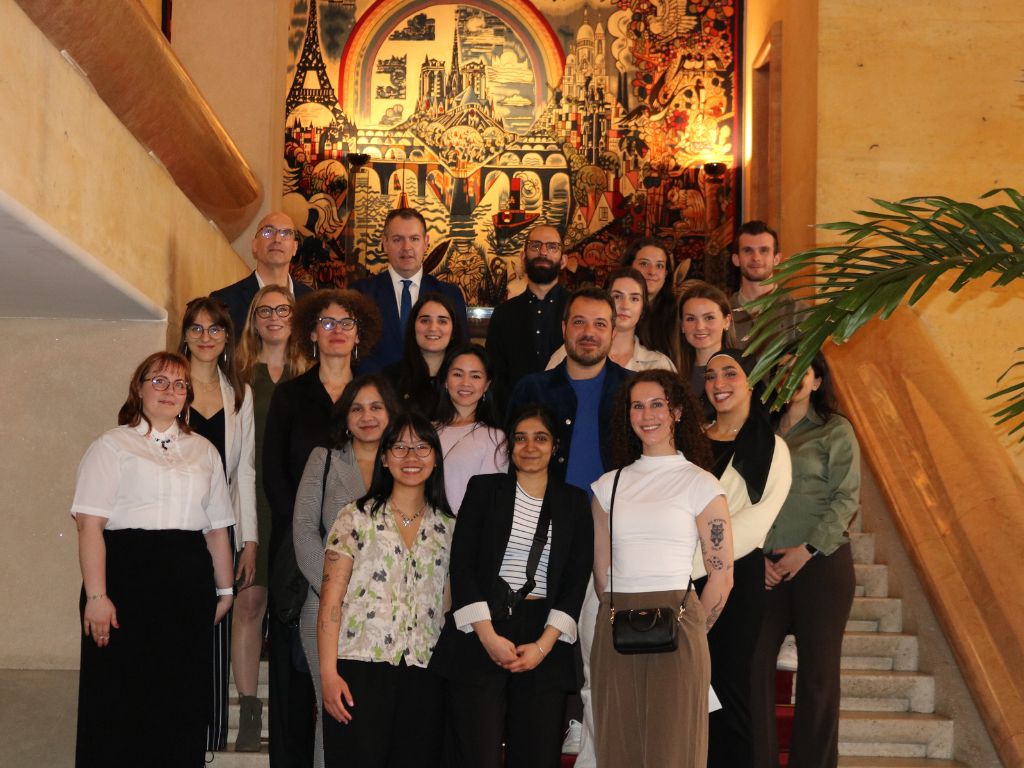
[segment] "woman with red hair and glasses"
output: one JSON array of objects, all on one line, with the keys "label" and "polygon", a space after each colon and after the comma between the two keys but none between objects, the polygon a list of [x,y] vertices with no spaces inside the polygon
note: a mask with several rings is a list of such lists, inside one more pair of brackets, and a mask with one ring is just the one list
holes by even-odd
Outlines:
[{"label": "woman with red hair and glasses", "polygon": [[164,766],[200,765],[204,757],[204,740],[209,714],[213,627],[232,606],[232,563],[227,530],[235,521],[220,456],[208,441],[192,433],[183,417],[193,399],[188,361],[176,353],[160,352],[148,356],[133,373],[127,398],[118,415],[119,426],[104,433],[88,448],[80,464],[71,514],[76,519],[83,584],[80,601],[82,633],[76,765],[134,766],[140,761]]}]

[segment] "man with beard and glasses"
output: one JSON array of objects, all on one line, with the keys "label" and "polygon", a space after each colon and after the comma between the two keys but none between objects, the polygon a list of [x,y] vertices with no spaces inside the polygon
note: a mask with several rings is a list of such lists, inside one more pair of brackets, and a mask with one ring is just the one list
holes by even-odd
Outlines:
[{"label": "man with beard and glasses", "polygon": [[508,394],[525,375],[543,370],[550,356],[562,342],[561,324],[566,292],[559,283],[559,276],[566,263],[560,232],[550,225],[542,224],[533,227],[527,234],[521,256],[522,264],[527,280],[527,290],[495,308],[488,327],[486,347],[496,374],[492,386],[500,405],[504,404]]},{"label": "man with beard and glasses", "polygon": [[[779,243],[777,233],[761,220],[752,220],[743,224],[738,231],[736,251],[732,256],[732,262],[741,271],[740,289],[729,298],[732,309],[732,324],[736,340],[733,346],[741,350],[746,348],[754,322],[759,314],[744,308],[747,304],[775,290],[775,285],[765,283],[772,277],[774,269],[780,261]],[[805,305],[786,295],[772,311],[780,335],[785,333],[790,341],[797,336],[800,314]]]}]

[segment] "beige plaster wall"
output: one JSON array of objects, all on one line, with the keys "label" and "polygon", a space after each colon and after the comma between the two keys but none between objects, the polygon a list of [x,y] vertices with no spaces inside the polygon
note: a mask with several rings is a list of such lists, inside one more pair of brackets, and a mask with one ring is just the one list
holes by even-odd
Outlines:
[{"label": "beige plaster wall", "polygon": [[146,355],[163,347],[165,331],[163,322],[118,322],[0,319],[0,359],[4,373],[4,396],[0,401],[2,492],[0,507],[5,533],[0,539],[0,616],[0,668],[77,668],[79,655],[78,596],[81,580],[77,557],[77,532],[68,512],[74,489],[76,468],[87,446],[106,429],[116,426],[116,414],[125,397],[131,372]]},{"label": "beige plaster wall", "polygon": [[[870,206],[869,198],[896,199],[928,193],[972,201],[985,191],[1000,186],[1024,187],[1024,150],[1020,140],[1024,117],[1020,104],[1024,89],[1020,41],[1024,35],[1024,17],[1019,0],[882,3],[865,0],[819,0],[817,86],[818,108],[815,221],[823,222],[848,218],[852,210]],[[999,291],[989,291],[990,278],[956,296],[940,293],[921,302],[916,311],[949,368],[936,374],[952,377],[967,394],[967,405],[986,415],[995,409],[983,398],[999,387],[995,380],[1014,359],[1014,350],[1024,344],[1024,279]],[[1002,435],[1003,444],[1024,476],[1024,448]]]},{"label": "beige plaster wall", "polygon": [[[264,198],[254,223],[270,210],[279,209],[282,191],[284,104],[290,82],[285,73],[291,55],[287,48],[287,33],[292,3],[287,0],[176,0],[173,7],[172,26],[172,47],[250,165],[264,191]],[[233,244],[238,254],[251,264],[251,230],[239,236]]]},{"label": "beige plaster wall", "polygon": [[74,69],[11,0],[0,0],[0,49],[5,55],[0,81],[0,102],[18,107],[0,110],[0,188],[38,215],[172,314],[185,300],[239,279],[247,270],[218,229],[207,222],[166,173],[100,100],[86,79]]}]

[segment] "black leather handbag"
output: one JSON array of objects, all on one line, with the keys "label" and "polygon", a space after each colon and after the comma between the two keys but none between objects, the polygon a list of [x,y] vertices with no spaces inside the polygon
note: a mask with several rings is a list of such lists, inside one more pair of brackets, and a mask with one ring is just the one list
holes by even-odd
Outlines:
[{"label": "black leather handbag", "polygon": [[669,607],[641,608],[617,611],[614,606],[614,570],[612,562],[613,516],[615,497],[621,469],[615,473],[609,511],[610,620],[612,627],[613,645],[616,651],[623,654],[662,653],[675,651],[678,647],[678,627],[684,613],[686,602],[692,589],[692,578],[688,583],[687,590],[678,609]]}]

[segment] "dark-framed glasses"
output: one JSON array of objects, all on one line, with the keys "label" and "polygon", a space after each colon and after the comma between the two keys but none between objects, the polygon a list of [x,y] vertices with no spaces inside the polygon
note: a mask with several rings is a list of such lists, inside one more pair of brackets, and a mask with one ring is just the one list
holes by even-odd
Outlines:
[{"label": "dark-framed glasses", "polygon": [[282,319],[288,318],[292,313],[292,307],[286,304],[274,306],[264,305],[257,306],[254,310],[254,314],[261,319],[269,319],[275,314]]},{"label": "dark-framed glasses", "polygon": [[190,387],[189,383],[182,379],[171,380],[164,376],[157,376],[148,380],[155,391],[166,391],[172,386],[175,393],[186,393]]},{"label": "dark-framed glasses", "polygon": [[257,231],[257,235],[268,240],[272,239],[277,236],[284,240],[293,240],[296,236],[296,230],[292,228],[278,228],[270,225],[266,225]]},{"label": "dark-framed glasses", "polygon": [[190,325],[186,328],[186,335],[189,340],[200,340],[206,332],[212,340],[217,340],[223,337],[225,331],[224,327],[214,324],[207,327],[197,323]]},{"label": "dark-framed glasses", "polygon": [[327,316],[321,316],[316,319],[322,329],[329,332],[337,328],[347,331],[353,330],[358,324],[356,320],[352,318],[335,318]]},{"label": "dark-framed glasses", "polygon": [[562,249],[561,243],[553,241],[549,242],[536,240],[529,240],[526,244],[527,250],[531,252],[542,252],[553,254],[559,254]]},{"label": "dark-framed glasses", "polygon": [[395,458],[402,459],[407,457],[411,451],[419,458],[427,458],[431,453],[433,449],[429,444],[420,442],[413,445],[402,443],[396,443],[389,448],[389,451]]}]

